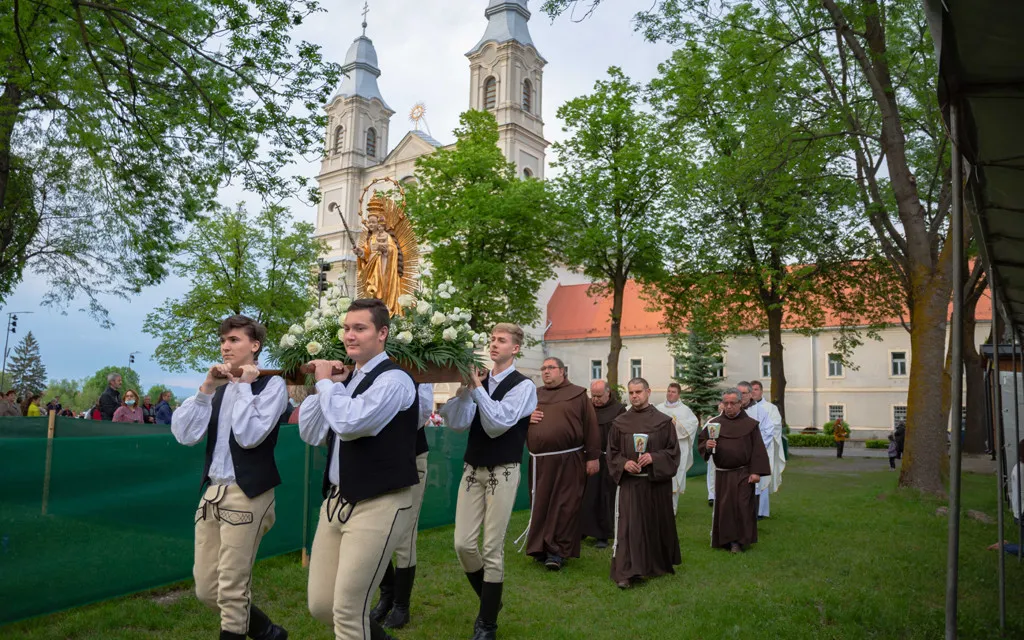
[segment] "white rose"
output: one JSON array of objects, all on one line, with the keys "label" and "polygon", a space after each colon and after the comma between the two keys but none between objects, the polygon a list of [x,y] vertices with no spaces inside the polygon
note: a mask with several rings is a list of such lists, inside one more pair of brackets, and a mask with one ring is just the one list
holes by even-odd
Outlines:
[{"label": "white rose", "polygon": [[313,356],[317,355],[322,350],[322,346],[316,341],[311,341],[306,345],[306,349],[309,354]]},{"label": "white rose", "polygon": [[443,330],[442,334],[442,338],[446,341],[453,341],[457,338],[458,332],[454,327],[448,327]]},{"label": "white rose", "polygon": [[310,317],[305,320],[304,326],[306,331],[311,331],[319,327],[319,323],[317,319],[313,317]]},{"label": "white rose", "polygon": [[468,349],[473,349],[474,347],[475,346],[473,341],[469,341],[465,342],[465,347]]},{"label": "white rose", "polygon": [[467,322],[472,319],[471,318],[471,314],[468,312],[463,312],[461,315],[461,320]]},{"label": "white rose", "polygon": [[416,310],[418,314],[422,315],[426,315],[430,313],[432,309],[430,304],[424,300],[420,300],[416,306]]},{"label": "white rose", "polygon": [[435,311],[431,318],[431,323],[435,326],[439,326],[447,321],[446,315],[438,311]]},{"label": "white rose", "polygon": [[298,324],[292,324],[289,329],[289,333],[294,336],[302,335],[304,331],[302,326]]},{"label": "white rose", "polygon": [[341,297],[338,301],[337,305],[340,312],[344,313],[347,312],[349,306],[351,305],[352,301],[349,297]]},{"label": "white rose", "polygon": [[447,291],[446,290],[442,290],[438,292],[438,296],[443,299],[449,299],[451,298],[451,294]]},{"label": "white rose", "polygon": [[462,311],[461,308],[457,307],[456,307],[453,312],[454,314],[461,315]]},{"label": "white rose", "polygon": [[412,342],[413,338],[413,334],[409,331],[402,331],[395,336],[395,340],[402,344],[408,344]]},{"label": "white rose", "polygon": [[337,338],[340,342],[344,342],[344,328],[339,328],[337,332]]},{"label": "white rose", "polygon": [[281,339],[279,345],[282,348],[292,348],[297,344],[297,340],[295,336],[287,332]]},{"label": "white rose", "polygon": [[405,308],[416,306],[416,301],[415,297],[409,294],[404,294],[399,296],[397,302],[398,300],[399,305]]}]

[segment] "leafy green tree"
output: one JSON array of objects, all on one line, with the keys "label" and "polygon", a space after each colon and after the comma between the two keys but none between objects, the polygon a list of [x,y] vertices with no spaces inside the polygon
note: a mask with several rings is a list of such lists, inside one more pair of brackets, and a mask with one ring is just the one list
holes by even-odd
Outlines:
[{"label": "leafy green tree", "polygon": [[722,379],[717,375],[723,362],[724,346],[724,335],[713,330],[713,323],[708,322],[708,313],[698,312],[693,314],[685,333],[673,332],[669,339],[669,348],[676,361],[676,369],[673,379],[682,386],[681,399],[702,421],[708,417],[716,415],[721,392],[720,385]]},{"label": "leafy green tree", "polygon": [[16,347],[8,364],[8,370],[11,376],[11,387],[15,389],[20,397],[24,397],[30,393],[41,393],[46,387],[46,369],[42,362],[39,350],[39,345],[30,330]]},{"label": "leafy green tree", "polygon": [[662,235],[672,216],[667,200],[671,184],[683,165],[681,150],[672,131],[664,127],[647,109],[640,86],[632,82],[618,67],[611,67],[608,79],[596,82],[594,93],[568,101],[556,111],[570,137],[552,146],[557,160],[551,165],[563,171],[552,183],[565,216],[563,236],[560,240],[564,260],[595,280],[595,288],[611,295],[610,350],[608,357],[608,383],[614,387],[618,384],[619,359],[622,346],[621,331],[625,285],[630,278],[657,280],[663,271],[662,252]]},{"label": "leafy green tree", "polygon": [[42,407],[59,395],[61,405],[65,408],[69,408],[75,411],[81,411],[89,407],[82,406],[79,397],[81,390],[81,381],[69,379],[63,379],[55,380],[51,379],[42,395]]},{"label": "leafy green tree", "polygon": [[176,251],[177,230],[209,209],[222,182],[233,178],[248,190],[273,197],[293,192],[303,184],[280,174],[296,154],[321,151],[325,117],[319,110],[340,77],[339,66],[324,62],[318,46],[292,40],[296,26],[322,9],[316,0],[252,0],[248,2],[206,2],[199,0],[142,0],[137,2],[16,0],[7,4],[0,20],[0,226],[0,302],[16,286],[27,268],[50,283],[43,302],[66,304],[75,295],[84,295],[94,316],[107,319],[99,297],[106,293],[125,297],[164,278],[168,260]]},{"label": "leafy green tree", "polygon": [[429,284],[452,280],[460,306],[473,314],[472,325],[475,330],[487,330],[495,323],[505,321],[528,325],[540,319],[535,297],[541,284],[553,274],[554,250],[560,229],[553,218],[552,201],[543,182],[531,179],[518,179],[514,165],[506,160],[498,145],[498,129],[493,113],[468,110],[460,116],[460,127],[455,130],[457,141],[453,148],[440,150],[417,159],[416,182],[407,193],[408,213],[420,239],[430,246],[429,260],[433,268]]},{"label": "leafy green tree", "polygon": [[314,263],[324,249],[322,242],[313,238],[313,225],[293,221],[286,210],[278,206],[265,207],[257,216],[250,216],[240,204],[234,209],[220,208],[209,219],[198,221],[182,246],[182,252],[172,263],[173,272],[191,282],[192,288],[178,300],[169,299],[145,317],[144,331],[161,340],[153,357],[166,369],[174,371],[206,369],[212,361],[220,362],[218,327],[226,316],[238,314],[248,315],[268,328],[268,336],[279,336],[310,307],[315,280]]},{"label": "leafy green tree", "polygon": [[[799,4],[780,0],[741,1],[663,0],[637,16],[637,25],[650,38],[685,44],[717,32],[753,32],[774,45],[772,56],[797,56],[811,72],[803,83],[804,121],[811,137],[844,139],[849,155],[847,174],[856,186],[861,208],[895,274],[909,318],[912,366],[910,371],[906,444],[899,485],[942,495],[947,456],[943,406],[944,346],[951,287],[952,245],[949,240],[950,180],[949,145],[934,87],[937,67],[922,4],[914,0],[863,0],[856,2],[833,0]],[[549,0],[544,7],[554,14],[582,4],[593,10],[601,1]]]},{"label": "leafy green tree", "polygon": [[131,389],[138,391],[142,388],[137,372],[127,367],[117,366],[106,366],[84,380],[79,398],[80,404],[86,409],[91,408],[108,386],[107,376],[111,373],[119,373],[122,377],[122,384],[120,391],[122,398],[126,390]]},{"label": "leafy green tree", "polygon": [[[151,386],[145,395],[147,395],[151,398],[151,402],[155,405],[159,402],[160,394],[170,390],[165,385],[157,384],[158,385]],[[171,399],[170,401],[172,405],[175,403],[174,395],[172,391]]]},{"label": "leafy green tree", "polygon": [[771,398],[785,418],[786,377],[782,338],[784,325],[809,332],[836,320],[846,324],[836,340],[838,349],[848,356],[861,342],[860,325],[876,326],[899,313],[891,287],[870,287],[890,281],[892,274],[882,260],[873,260],[877,245],[867,220],[858,214],[856,185],[844,175],[846,145],[840,138],[809,138],[802,122],[803,103],[802,86],[809,74],[800,57],[771,56],[775,46],[758,34],[736,30],[710,32],[676,51],[652,83],[656,106],[693,146],[697,160],[691,179],[675,192],[680,213],[672,233],[666,234],[670,269],[658,288],[669,319],[682,326],[690,312],[712,305],[721,311],[704,319],[717,322],[719,331],[738,333],[767,331],[771,366]]}]

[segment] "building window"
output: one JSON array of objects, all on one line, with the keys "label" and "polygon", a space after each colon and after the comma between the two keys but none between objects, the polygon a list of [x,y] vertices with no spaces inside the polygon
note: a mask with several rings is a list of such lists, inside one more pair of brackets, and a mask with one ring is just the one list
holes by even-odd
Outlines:
[{"label": "building window", "polygon": [[528,168],[524,168],[523,171],[523,177],[525,178],[529,178],[533,177],[533,175],[532,171]]},{"label": "building window", "polygon": [[532,96],[532,84],[528,79],[523,81],[522,109],[527,112],[531,112]]},{"label": "building window", "polygon": [[484,98],[483,102],[485,110],[494,110],[496,107],[496,80],[492,75],[484,81]]},{"label": "building window", "polygon": [[334,143],[333,150],[335,154],[341,153],[344,140],[344,130],[343,126],[338,125],[335,129],[334,136]]},{"label": "building window", "polygon": [[828,377],[844,377],[844,368],[841,354],[828,354]]},{"label": "building window", "polygon": [[642,359],[630,359],[630,375],[631,379],[636,378],[642,377]]},{"label": "building window", "polygon": [[891,376],[896,377],[903,377],[907,376],[907,363],[906,352],[890,352],[891,362]]},{"label": "building window", "polygon": [[683,378],[685,374],[685,368],[684,364],[683,359],[679,357],[674,357],[674,366],[673,377],[678,380]]},{"label": "building window", "polygon": [[726,378],[726,360],[723,354],[722,360],[714,365],[714,376],[718,378]]},{"label": "building window", "polygon": [[892,410],[893,416],[893,428],[895,428],[897,424],[901,423],[901,422],[905,424],[907,417],[907,405],[895,405]]},{"label": "building window", "polygon": [[771,370],[770,355],[761,355],[761,377],[766,378],[771,378]]},{"label": "building window", "polygon": [[834,422],[836,420],[841,420],[845,421],[845,405],[837,405],[829,404],[828,407],[828,418],[830,422]]},{"label": "building window", "polygon": [[366,139],[366,154],[368,157],[375,158],[377,149],[377,131],[372,127],[367,130]]},{"label": "building window", "polygon": [[591,360],[591,380],[599,380],[603,379],[603,369],[601,360]]}]

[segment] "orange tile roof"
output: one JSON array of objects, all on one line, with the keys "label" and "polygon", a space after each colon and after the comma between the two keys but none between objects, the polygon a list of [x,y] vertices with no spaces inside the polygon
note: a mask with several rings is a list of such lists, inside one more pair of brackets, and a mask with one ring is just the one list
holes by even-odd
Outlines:
[{"label": "orange tile roof", "polygon": [[[606,338],[610,337],[610,315],[612,299],[610,294],[600,292],[591,297],[589,284],[564,285],[559,284],[547,304],[547,320],[551,323],[543,338],[549,341],[558,341]],[[628,280],[624,291],[623,316],[621,327],[621,337],[631,337],[668,334],[663,325],[664,315],[661,310],[649,310],[650,303],[641,297],[640,287],[632,280]],[[977,305],[976,318],[979,322],[992,320],[991,299],[986,289]],[[824,328],[840,326],[839,317],[828,311]],[[899,324],[900,318],[889,318],[889,324]]]}]

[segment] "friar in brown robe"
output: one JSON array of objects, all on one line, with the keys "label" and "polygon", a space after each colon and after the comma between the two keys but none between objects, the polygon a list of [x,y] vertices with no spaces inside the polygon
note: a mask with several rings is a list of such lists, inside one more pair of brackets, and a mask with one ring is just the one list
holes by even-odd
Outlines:
[{"label": "friar in brown robe", "polygon": [[570,383],[565,377],[565,365],[555,357],[544,360],[541,371],[544,386],[537,389],[538,409],[532,414],[527,436],[527,443],[531,458],[531,516],[525,551],[552,570],[560,570],[566,558],[580,556],[579,517],[586,477],[598,473],[601,444],[596,414],[584,388]]},{"label": "friar in brown robe", "polygon": [[639,579],[674,573],[673,566],[682,563],[673,510],[673,480],[680,462],[679,442],[673,420],[650,405],[650,387],[644,378],[635,378],[627,384],[631,409],[614,420],[608,441],[608,471],[618,485],[615,541],[611,564],[611,578],[621,588],[626,588]]},{"label": "friar in brown robe", "polygon": [[616,484],[609,474],[606,459],[608,436],[613,420],[627,410],[616,396],[611,393],[611,388],[605,380],[596,380],[591,385],[591,400],[596,412],[603,455],[599,458],[600,468],[598,473],[587,478],[584,493],[580,519],[580,537],[590,536],[596,539],[596,547],[604,549],[608,546],[607,541],[614,537],[614,509]]},{"label": "friar in brown robe", "polygon": [[[757,542],[757,513],[758,501],[754,489],[762,476],[771,474],[770,461],[759,428],[758,422],[744,413],[741,406],[740,394],[737,389],[729,389],[722,394],[723,414],[710,419],[698,438],[698,451],[706,461],[712,456],[715,466],[715,497],[712,530],[712,547],[726,548],[735,553],[742,551],[743,547]],[[721,425],[717,440],[709,437],[709,425]]]}]

